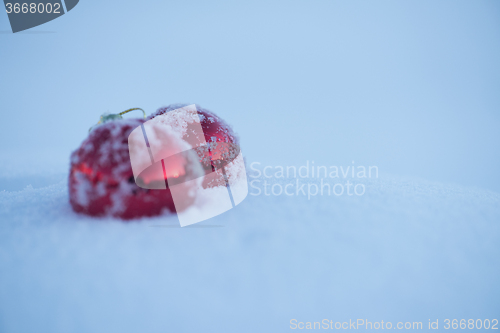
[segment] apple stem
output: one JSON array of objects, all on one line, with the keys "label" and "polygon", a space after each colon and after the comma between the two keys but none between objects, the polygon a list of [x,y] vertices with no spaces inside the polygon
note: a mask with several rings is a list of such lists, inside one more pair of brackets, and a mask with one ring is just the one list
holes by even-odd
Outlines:
[{"label": "apple stem", "polygon": [[90,128],[89,129],[89,133],[96,127],[107,122],[112,121],[124,118],[121,116],[132,111],[139,110],[143,112],[143,116],[145,120],[147,118],[146,113],[143,109],[139,108],[131,108],[117,114],[102,114],[98,123]]}]

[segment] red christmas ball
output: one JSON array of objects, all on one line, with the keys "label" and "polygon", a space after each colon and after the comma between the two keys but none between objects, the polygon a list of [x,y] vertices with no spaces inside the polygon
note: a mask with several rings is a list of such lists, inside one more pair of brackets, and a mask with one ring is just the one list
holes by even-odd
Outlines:
[{"label": "red christmas ball", "polygon": [[[115,119],[95,127],[77,150],[72,153],[69,178],[69,195],[70,203],[74,211],[94,216],[102,216],[107,215],[127,219],[158,215],[165,211],[175,212],[176,208],[169,188],[165,189],[147,189],[139,187],[135,182],[129,155],[128,138],[131,132],[146,121],[142,119]],[[208,110],[197,107],[199,118],[206,142],[210,144],[211,149],[197,151],[199,159],[204,168],[218,169],[231,161],[228,155],[235,155],[235,150],[239,151],[238,140],[232,129],[221,119]],[[184,105],[172,105],[157,110],[148,120],[183,106]],[[225,186],[225,183],[209,183],[204,182],[203,187]],[[194,198],[188,200],[194,201]]]},{"label": "red christmas ball", "polygon": [[[205,149],[201,147],[195,149],[198,155],[203,168],[208,172],[212,172],[218,170],[232,162],[238,154],[240,150],[239,143],[239,138],[230,126],[213,112],[196,105],[197,112],[203,132],[204,138],[210,149]],[[147,118],[149,120],[188,105],[186,104],[174,104],[159,109]],[[210,178],[206,178],[203,183],[204,188],[211,187],[224,186],[227,184],[220,178],[215,179]],[[183,138],[187,140],[188,136],[196,136],[195,130],[190,130],[189,125],[184,134]]]},{"label": "red christmas ball", "polygon": [[122,119],[108,122],[95,128],[77,150],[72,153],[69,180],[69,196],[71,205],[75,211],[94,216],[108,215],[128,219],[145,216],[152,216],[160,214],[165,209],[175,213],[175,207],[169,190],[153,190],[141,188],[135,184],[130,161],[128,145],[128,136],[132,130],[141,125],[145,121],[141,119]]}]

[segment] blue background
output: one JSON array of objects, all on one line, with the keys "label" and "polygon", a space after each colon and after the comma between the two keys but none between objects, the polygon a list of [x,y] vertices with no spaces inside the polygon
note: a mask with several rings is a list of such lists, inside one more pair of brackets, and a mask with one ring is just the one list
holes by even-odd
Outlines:
[{"label": "blue background", "polygon": [[[34,29],[12,35],[6,14],[0,12],[0,325],[0,332],[289,332],[289,320],[307,321],[363,319],[405,322],[439,320],[441,330],[445,319],[498,319],[500,292],[500,175],[500,108],[500,1],[249,1],[245,2],[167,1],[82,1],[66,15]],[[68,202],[67,175],[70,152],[78,147],[102,112],[119,112],[131,107],[142,107],[150,113],[161,106],[177,102],[196,103],[221,115],[240,135],[246,161],[277,165],[301,165],[314,160],[315,165],[378,165],[381,178],[366,180],[365,196],[248,196],[238,207],[191,228],[180,228],[175,214],[126,222],[111,218],[96,219],[73,212]]]},{"label": "blue background", "polygon": [[0,14],[0,108],[3,117],[0,127],[0,149],[11,156],[50,151],[45,154],[66,157],[84,138],[101,113],[121,111],[130,107],[141,107],[150,112],[170,103],[195,103],[215,111],[232,124],[241,137],[245,155],[251,160],[283,165],[315,160],[316,165],[377,165],[382,173],[397,174],[500,190],[500,155],[498,149],[500,138],[500,3],[496,1],[252,1],[248,2],[160,1],[86,1],[64,16],[23,33],[11,34],[7,14]]}]

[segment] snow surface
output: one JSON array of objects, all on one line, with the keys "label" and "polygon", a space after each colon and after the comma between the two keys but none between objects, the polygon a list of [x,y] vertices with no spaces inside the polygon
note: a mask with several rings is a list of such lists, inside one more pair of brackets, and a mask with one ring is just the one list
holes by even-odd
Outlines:
[{"label": "snow surface", "polygon": [[[452,319],[500,318],[499,258],[500,124],[499,1],[252,1],[196,2],[150,1],[144,6],[125,0],[118,7],[115,1],[84,1],[67,15],[25,32],[11,35],[7,16],[0,20],[0,72],[2,120],[0,124],[0,332],[288,332],[290,319],[301,321],[365,319],[373,321],[420,321]],[[150,113],[163,105],[180,101],[200,103],[228,122],[240,134],[243,154],[251,162],[291,165],[314,159],[318,165],[377,165],[381,172],[419,176],[438,182],[451,182],[487,188],[496,192],[405,178],[383,178],[370,182],[364,197],[249,197],[233,210],[189,228],[179,228],[175,215],[126,223],[111,219],[93,219],[73,213],[67,201],[67,174],[70,151],[78,147],[103,112],[115,113],[138,106]]]},{"label": "snow surface", "polygon": [[[385,178],[366,181],[366,194],[362,196],[317,196],[308,200],[306,196],[249,196],[237,207],[221,215],[190,227],[180,228],[175,214],[125,223],[116,219],[97,219],[75,214],[69,206],[66,175],[55,173],[39,176],[41,184],[53,182],[48,186],[28,186],[21,190],[3,190],[0,194],[0,332],[278,332],[290,330],[290,320],[307,321],[365,319],[376,321],[422,321],[425,329],[429,319],[442,321],[447,318],[499,318],[500,195],[494,192],[403,178]],[[4,175],[0,180],[1,190],[13,181]]]}]

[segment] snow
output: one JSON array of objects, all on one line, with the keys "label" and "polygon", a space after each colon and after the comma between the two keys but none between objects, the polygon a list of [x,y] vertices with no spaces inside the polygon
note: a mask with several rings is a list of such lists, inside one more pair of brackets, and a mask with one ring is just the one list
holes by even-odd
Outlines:
[{"label": "snow", "polygon": [[[500,128],[499,61],[500,45],[499,2],[376,1],[326,1],[230,2],[224,3],[155,1],[139,7],[137,1],[100,1],[98,7],[84,1],[68,14],[29,31],[11,35],[8,20],[0,20],[1,95],[0,150],[0,332],[218,332],[289,332],[290,321],[357,320],[404,322],[439,320],[440,331],[446,319],[500,319],[499,259]],[[239,135],[248,167],[254,162],[300,166],[313,159],[317,165],[377,165],[381,178],[367,180],[364,196],[249,196],[235,208],[202,223],[180,229],[176,215],[124,222],[110,218],[96,219],[74,213],[68,203],[67,182],[70,157],[103,112],[116,113],[137,106],[149,113],[173,102],[201,103],[226,121]],[[387,176],[387,173],[422,177],[428,180]],[[138,112],[124,117],[141,117]]]},{"label": "snow", "polygon": [[[297,196],[249,195],[240,205],[219,216],[192,226],[180,228],[175,214],[126,222],[110,218],[96,219],[74,213],[69,205],[66,174],[52,185],[0,191],[0,332],[278,332],[290,330],[290,320],[307,321],[347,321],[359,318],[375,321],[422,321],[425,329],[429,320],[452,318],[498,318],[499,309],[500,195],[489,191],[406,178],[390,177],[365,180],[366,192],[363,196]],[[1,189],[9,179],[4,176],[0,181]]]}]

